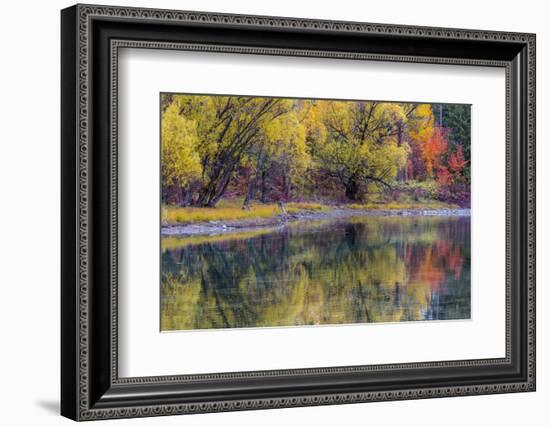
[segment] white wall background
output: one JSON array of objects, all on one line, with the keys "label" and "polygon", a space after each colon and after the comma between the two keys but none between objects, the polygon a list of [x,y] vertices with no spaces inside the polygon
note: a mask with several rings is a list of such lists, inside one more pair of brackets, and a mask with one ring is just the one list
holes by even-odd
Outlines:
[{"label": "white wall background", "polygon": [[[59,392],[59,213],[59,52],[59,10],[72,2],[57,0],[43,2],[27,0],[2,4],[0,87],[0,290],[0,395],[2,424],[69,424],[68,420],[58,416]],[[103,0],[102,4],[119,4],[135,6],[362,21],[388,23],[533,32],[537,33],[538,167],[538,390],[534,393],[413,401],[201,415],[196,416],[110,421],[101,424],[170,424],[209,425],[304,424],[327,425],[357,422],[384,425],[404,423],[410,426],[442,423],[446,426],[474,424],[487,420],[496,425],[546,424],[550,398],[550,292],[546,287],[550,277],[550,235],[548,223],[543,219],[550,216],[550,168],[546,167],[545,160],[550,157],[550,148],[546,142],[550,134],[544,120],[550,113],[548,82],[550,78],[550,30],[545,2],[538,0],[511,1],[507,0],[442,2],[438,0],[375,2],[302,0],[281,0],[265,2],[249,0],[149,0],[115,1]]]}]

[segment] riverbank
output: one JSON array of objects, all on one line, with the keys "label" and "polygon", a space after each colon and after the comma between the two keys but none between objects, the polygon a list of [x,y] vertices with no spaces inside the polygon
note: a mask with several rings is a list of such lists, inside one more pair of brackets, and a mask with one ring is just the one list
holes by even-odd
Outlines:
[{"label": "riverbank", "polygon": [[287,212],[264,217],[252,217],[236,219],[218,220],[177,224],[163,224],[161,230],[162,236],[179,236],[220,235],[270,229],[284,226],[289,223],[303,221],[303,222],[323,220],[340,219],[369,216],[375,217],[388,216],[410,216],[414,217],[424,216],[439,217],[462,216],[470,216],[470,209],[464,208],[426,208],[386,209],[380,208],[374,209],[351,207],[337,207],[329,208],[323,205],[324,209],[310,210],[304,209],[292,212],[289,208]]}]

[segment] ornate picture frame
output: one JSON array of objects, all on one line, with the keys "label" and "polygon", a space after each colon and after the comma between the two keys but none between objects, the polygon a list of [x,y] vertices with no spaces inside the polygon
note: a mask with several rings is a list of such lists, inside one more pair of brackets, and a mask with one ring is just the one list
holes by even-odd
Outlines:
[{"label": "ornate picture frame", "polygon": [[[335,404],[530,391],[535,391],[535,34],[517,33],[222,14],[89,5],[77,5],[61,11],[62,91],[61,153],[62,167],[62,230],[61,335],[62,339],[61,414],[74,420],[85,420]],[[506,356],[502,358],[354,366],[327,366],[322,368],[143,377],[118,377],[118,213],[119,190],[117,182],[118,52],[122,48],[180,50],[415,63],[488,66],[502,68],[506,73]]]}]

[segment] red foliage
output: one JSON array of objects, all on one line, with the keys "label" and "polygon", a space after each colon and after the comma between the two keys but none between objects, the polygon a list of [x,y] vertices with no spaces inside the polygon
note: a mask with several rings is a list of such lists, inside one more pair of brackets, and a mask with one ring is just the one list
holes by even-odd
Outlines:
[{"label": "red foliage", "polygon": [[437,170],[437,180],[440,185],[448,187],[453,184],[460,182],[462,177],[462,172],[468,161],[464,158],[462,146],[458,144],[456,151],[451,153],[447,162],[447,166],[440,165]]},{"label": "red foliage", "polygon": [[462,145],[458,145],[457,150],[450,155],[448,162],[448,166],[453,174],[460,174],[468,162],[464,157],[463,152]]}]

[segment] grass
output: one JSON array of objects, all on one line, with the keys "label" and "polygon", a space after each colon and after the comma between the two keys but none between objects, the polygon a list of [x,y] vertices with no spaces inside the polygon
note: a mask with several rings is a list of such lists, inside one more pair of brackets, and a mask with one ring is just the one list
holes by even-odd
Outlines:
[{"label": "grass", "polygon": [[[268,204],[251,204],[248,210],[242,209],[242,200],[223,200],[215,207],[211,208],[189,207],[163,206],[162,211],[162,224],[179,224],[235,220],[269,218],[283,213],[278,205],[274,203]],[[321,211],[330,210],[327,206],[317,203],[303,202],[293,202],[285,204],[285,208],[288,213],[293,214],[302,211]]]},{"label": "grass", "polygon": [[206,222],[218,220],[224,221],[231,220],[253,219],[271,217],[281,213],[280,208],[274,204],[268,204],[264,205],[252,205],[249,210],[244,210],[239,207],[221,207],[207,208],[185,207],[179,207],[167,206],[162,208],[162,217],[163,223],[174,224]]},{"label": "grass", "polygon": [[301,211],[326,211],[330,210],[330,207],[319,203],[307,202],[290,202],[285,205],[285,209],[286,209],[288,213],[293,214],[297,213]]}]

